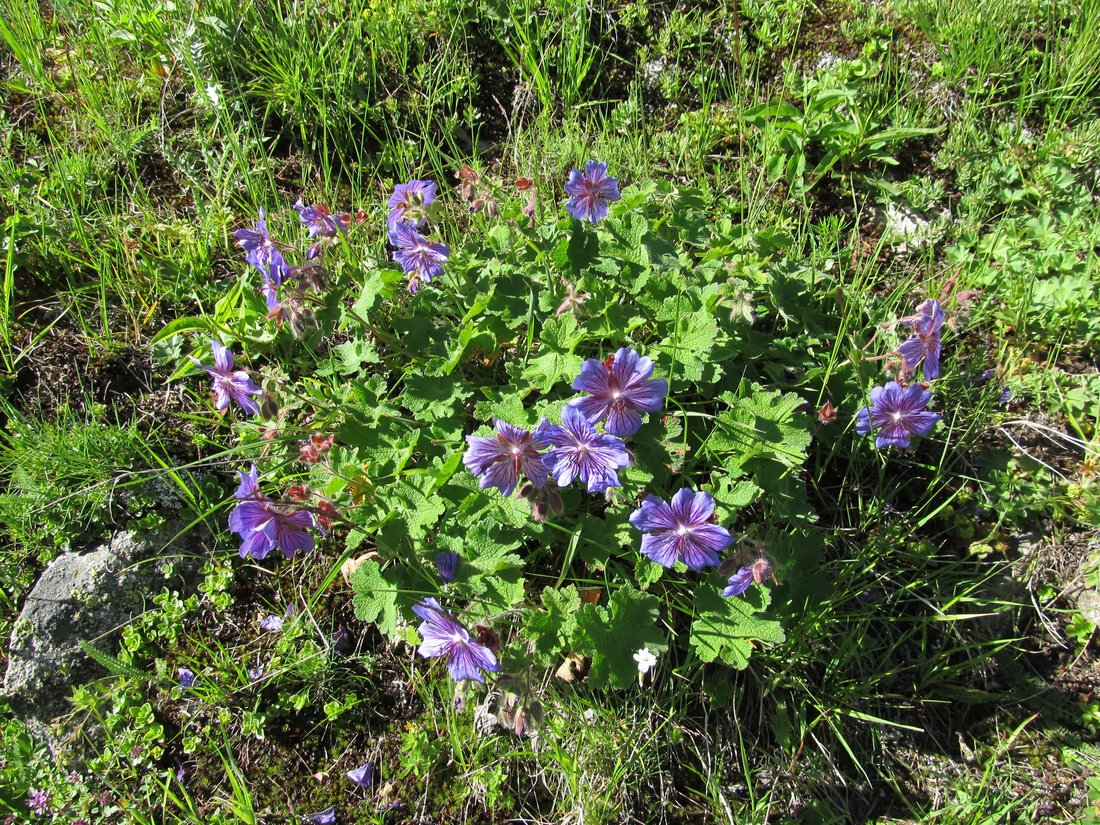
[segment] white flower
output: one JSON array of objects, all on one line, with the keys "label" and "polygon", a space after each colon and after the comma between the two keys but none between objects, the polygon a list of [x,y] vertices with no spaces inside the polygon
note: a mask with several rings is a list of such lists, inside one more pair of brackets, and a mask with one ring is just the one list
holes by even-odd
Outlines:
[{"label": "white flower", "polygon": [[205,91],[206,97],[214,107],[220,106],[221,96],[222,89],[221,84],[216,83],[206,84]]},{"label": "white flower", "polygon": [[646,647],[644,647],[632,655],[636,662],[640,675],[645,675],[657,664],[657,656]]}]

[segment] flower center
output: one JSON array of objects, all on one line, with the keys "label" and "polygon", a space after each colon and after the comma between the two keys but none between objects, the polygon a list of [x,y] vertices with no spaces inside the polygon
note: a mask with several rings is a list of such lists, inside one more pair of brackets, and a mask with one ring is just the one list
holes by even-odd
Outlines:
[{"label": "flower center", "polygon": [[622,392],[616,389],[611,393],[611,397],[616,400],[620,399],[622,396]]},{"label": "flower center", "polygon": [[510,451],[513,456],[519,456],[522,452],[522,448],[517,445],[513,445],[510,449]]},{"label": "flower center", "polygon": [[891,416],[895,422],[900,422],[903,416],[900,411],[896,411],[891,414]]},{"label": "flower center", "polygon": [[677,535],[683,537],[691,531],[690,527],[686,525],[680,524],[676,530]]}]

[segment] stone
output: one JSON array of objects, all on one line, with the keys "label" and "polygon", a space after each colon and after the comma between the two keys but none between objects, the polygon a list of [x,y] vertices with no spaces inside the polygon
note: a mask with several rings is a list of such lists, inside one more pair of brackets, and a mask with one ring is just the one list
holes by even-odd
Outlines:
[{"label": "stone", "polygon": [[122,627],[143,611],[151,597],[166,588],[180,592],[191,592],[211,539],[202,528],[184,530],[181,523],[169,522],[153,533],[122,531],[92,550],[62,553],[47,566],[29,593],[11,632],[8,664],[2,685],[14,713],[25,721],[31,734],[56,751],[63,741],[50,729],[50,722],[71,710],[68,701],[73,687],[104,675],[104,669],[84,652],[81,641],[115,656]]}]

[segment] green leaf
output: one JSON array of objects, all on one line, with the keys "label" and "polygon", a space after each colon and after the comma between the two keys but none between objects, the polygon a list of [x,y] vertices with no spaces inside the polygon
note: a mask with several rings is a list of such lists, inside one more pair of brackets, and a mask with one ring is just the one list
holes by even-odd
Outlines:
[{"label": "green leaf", "polygon": [[703,662],[720,660],[738,669],[745,668],[756,642],[781,643],[786,638],[778,621],[761,618],[757,615],[770,601],[769,590],[753,585],[745,597],[722,597],[713,583],[704,581],[698,586],[695,596],[695,617],[692,624],[689,643]]},{"label": "green leaf", "polygon": [[452,416],[462,411],[462,402],[472,394],[470,389],[461,375],[452,374],[443,376],[407,376],[404,381],[405,391],[401,397],[401,403],[414,414],[416,420],[428,422]]},{"label": "green leaf", "polygon": [[638,678],[637,664],[632,655],[643,647],[656,654],[668,649],[665,634],[658,625],[660,601],[654,596],[646,594],[628,585],[620,588],[612,595],[607,606],[586,605],[577,616],[579,642],[578,651],[593,658],[588,682],[595,687],[626,688]]},{"label": "green leaf", "polygon": [[544,324],[540,338],[539,354],[530,359],[520,374],[521,379],[528,382],[530,386],[542,393],[548,392],[564,377],[573,378],[579,370],[582,360],[579,356],[573,354],[576,347],[584,338],[584,331],[580,329],[576,319],[571,313],[549,318]]},{"label": "green leaf", "polygon": [[376,625],[381,633],[388,638],[393,638],[396,632],[398,613],[399,594],[401,590],[400,572],[395,565],[384,571],[378,563],[372,560],[365,560],[351,576],[351,585],[355,594],[353,598],[353,607],[357,618]]},{"label": "green leaf", "polygon": [[721,337],[716,319],[710,314],[704,311],[685,312],[678,317],[669,317],[670,312],[661,312],[666,317],[658,319],[672,321],[672,332],[654,348],[658,351],[665,354],[666,360],[677,365],[668,372],[680,380],[699,381],[703,378],[705,369],[710,360],[710,355]]},{"label": "green leaf", "polygon": [[574,585],[570,585],[562,589],[546,588],[541,594],[543,610],[531,609],[527,614],[527,619],[523,629],[523,636],[535,644],[535,661],[542,666],[548,666],[554,663],[559,654],[570,649],[571,642],[577,627],[577,615],[582,603]]},{"label": "green leaf", "polygon": [[731,406],[719,415],[715,427],[706,443],[708,450],[722,458],[726,469],[734,472],[753,458],[771,459],[791,468],[800,467],[805,460],[812,437],[808,416],[797,411],[804,401],[795,394],[764,390],[754,383],[745,397],[739,398],[731,393],[725,393],[720,398]]}]

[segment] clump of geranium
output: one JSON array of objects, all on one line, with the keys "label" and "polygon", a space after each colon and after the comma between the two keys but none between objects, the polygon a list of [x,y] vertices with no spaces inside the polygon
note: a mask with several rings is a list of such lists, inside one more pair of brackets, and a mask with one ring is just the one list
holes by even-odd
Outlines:
[{"label": "clump of geranium", "polygon": [[450,258],[450,249],[444,244],[432,241],[418,230],[427,224],[431,208],[436,199],[438,185],[433,181],[411,180],[403,184],[397,184],[387,203],[390,210],[387,217],[388,240],[394,248],[392,258],[409,276],[408,291],[414,295],[423,283],[428,283],[444,274],[443,266]]},{"label": "clump of geranium", "polygon": [[[910,329],[910,336],[897,348],[901,358],[896,379],[870,389],[870,405],[861,408],[856,415],[856,431],[860,436],[875,432],[877,449],[892,447],[903,449],[910,448],[913,437],[927,437],[943,416],[929,409],[933,396],[928,384],[941,376],[942,334],[948,319],[939,299],[928,299],[919,304],[914,314],[900,319],[900,323]],[[924,382],[910,382],[910,377],[919,365],[922,369]]]},{"label": "clump of geranium", "polygon": [[[650,378],[654,368],[653,361],[624,346],[605,360],[587,359],[572,386],[590,394],[571,402],[563,409],[560,424],[554,424],[544,417],[533,433],[494,418],[496,437],[466,436],[469,446],[463,461],[483,488],[496,487],[505,495],[511,495],[523,475],[533,488],[529,492],[537,517],[545,517],[545,508],[560,509],[560,499],[546,499],[537,495],[550,476],[562,488],[579,479],[589,492],[602,492],[621,485],[617,472],[631,464],[632,457],[621,437],[635,434],[641,426],[641,413],[661,410],[667,391],[667,380]],[[597,431],[596,425],[603,422],[604,432]]]},{"label": "clump of geranium", "polygon": [[339,242],[353,224],[362,224],[366,216],[360,209],[354,217],[348,212],[331,212],[328,206],[322,203],[307,205],[300,198],[293,206],[312,243],[307,249],[300,265],[289,265],[286,256],[292,248],[274,242],[267,225],[265,208],[260,207],[255,227],[238,229],[234,233],[235,242],[245,253],[246,261],[258,271],[261,277],[260,290],[268,310],[268,318],[281,322],[286,321],[295,335],[300,335],[312,318],[307,294],[322,292],[327,286],[327,276],[323,261],[325,250]]},{"label": "clump of geranium", "polygon": [[239,472],[240,484],[235,494],[238,503],[230,514],[228,524],[230,530],[241,538],[240,554],[242,558],[249,557],[262,561],[272,550],[279,549],[287,559],[293,558],[298,552],[314,550],[315,542],[310,530],[319,526],[312,512],[299,506],[277,503],[260,491],[257,467],[253,465],[248,473]]}]

